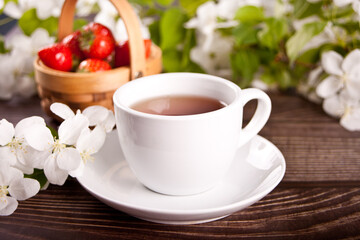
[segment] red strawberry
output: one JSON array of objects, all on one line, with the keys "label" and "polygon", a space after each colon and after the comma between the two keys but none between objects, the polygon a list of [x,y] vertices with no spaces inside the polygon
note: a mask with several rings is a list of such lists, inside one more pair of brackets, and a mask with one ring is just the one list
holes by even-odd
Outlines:
[{"label": "red strawberry", "polygon": [[80,44],[80,48],[86,57],[90,58],[94,58],[103,59],[109,56],[114,49],[115,45],[115,41],[113,36],[110,30],[106,27],[98,23],[91,23],[86,25],[81,32],[81,35],[79,39]]},{"label": "red strawberry", "polygon": [[[127,41],[123,42],[125,43],[115,45],[115,67],[128,66],[130,63],[129,42]],[[145,51],[145,57],[148,59],[151,53],[151,47],[152,43],[150,39],[144,39]]]},{"label": "red strawberry", "polygon": [[70,71],[72,67],[72,54],[70,48],[62,44],[58,43],[57,43],[50,46],[43,48],[38,51],[38,55],[41,61],[47,66],[54,69],[62,71]]},{"label": "red strawberry", "polygon": [[111,66],[105,61],[98,59],[90,58],[82,61],[79,65],[77,72],[95,72],[109,70],[111,69]]},{"label": "red strawberry", "polygon": [[80,48],[79,43],[79,38],[81,34],[79,30],[78,30],[74,32],[65,37],[62,41],[62,42],[64,45],[69,47],[74,56],[80,60],[84,59],[84,55]]},{"label": "red strawberry", "polygon": [[112,32],[105,26],[99,23],[93,22],[91,22],[83,27],[83,30],[86,31],[90,31],[97,35],[106,36],[113,38]]}]

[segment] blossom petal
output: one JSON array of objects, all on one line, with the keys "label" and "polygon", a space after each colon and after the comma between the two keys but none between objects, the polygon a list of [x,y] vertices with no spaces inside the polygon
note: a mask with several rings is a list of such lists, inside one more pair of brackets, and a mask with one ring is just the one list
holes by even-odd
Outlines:
[{"label": "blossom petal", "polygon": [[353,0],[334,0],[334,4],[338,7],[343,7],[353,2]]},{"label": "blossom petal", "polygon": [[340,100],[340,99],[339,95],[332,95],[334,96],[325,99],[323,103],[323,108],[326,113],[334,117],[340,117],[344,114],[345,110],[345,106]]},{"label": "blossom petal", "polygon": [[45,126],[39,124],[35,124],[30,128],[25,131],[24,136],[26,141],[30,146],[39,151],[43,151],[47,150],[51,148],[54,141],[53,137],[50,130]]},{"label": "blossom petal", "polygon": [[318,85],[316,89],[316,93],[321,97],[323,98],[327,98],[333,95],[339,90],[340,90],[343,85],[338,77],[334,76],[331,75],[325,79]]},{"label": "blossom petal", "polygon": [[76,142],[80,134],[83,129],[88,127],[89,125],[89,120],[83,114],[77,113],[73,118],[65,119],[60,125],[58,130],[59,138],[61,142],[69,145],[74,145]]},{"label": "blossom petal", "polygon": [[343,57],[338,53],[334,51],[329,51],[324,53],[323,52],[321,59],[322,66],[327,73],[339,76],[343,76],[343,72],[341,68],[341,65],[343,61]]},{"label": "blossom petal", "polygon": [[355,49],[346,56],[342,64],[342,68],[348,75],[352,75],[352,72],[355,71],[359,71],[358,69],[360,66],[360,51],[359,49]]},{"label": "blossom petal", "polygon": [[13,124],[9,122],[5,119],[2,119],[0,122],[0,145],[3,146],[7,144],[11,141],[14,136],[15,132]]},{"label": "blossom petal", "polygon": [[41,117],[37,116],[33,116],[24,119],[18,122],[15,128],[15,137],[20,138],[22,138],[23,137],[25,132],[33,126],[38,124],[44,126],[46,126],[45,120]]},{"label": "blossom petal", "polygon": [[24,200],[34,196],[38,193],[40,189],[40,185],[38,181],[34,179],[28,178],[23,178],[12,182],[8,189],[9,192],[11,196],[18,200]]},{"label": "blossom petal", "polygon": [[48,180],[51,184],[62,185],[64,184],[68,176],[68,172],[59,168],[55,159],[55,157],[53,153],[45,162],[44,169],[44,173]]},{"label": "blossom petal", "polygon": [[354,82],[356,81],[348,81],[346,85],[346,88],[345,88],[350,97],[357,100],[360,100],[360,81]]},{"label": "blossom petal", "polygon": [[89,119],[89,126],[94,126],[104,121],[107,117],[109,113],[109,110],[106,108],[102,106],[91,106],[86,108],[85,108],[82,113],[85,116]]},{"label": "blossom petal", "polygon": [[18,161],[13,165],[11,166],[21,171],[22,173],[27,174],[33,174],[34,170],[33,167],[29,166],[26,165]]},{"label": "blossom petal", "polygon": [[0,147],[0,163],[6,163],[6,165],[10,166],[15,164],[17,160],[16,155],[12,152],[10,147]]},{"label": "blossom petal", "polygon": [[115,118],[114,113],[110,110],[109,109],[109,113],[107,117],[101,125],[104,127],[106,132],[108,133],[112,131],[115,126]]},{"label": "blossom petal", "polygon": [[22,15],[23,14],[22,12],[15,2],[11,1],[9,1],[5,6],[3,10],[5,14],[15,19],[19,19]]},{"label": "blossom petal", "polygon": [[16,199],[12,197],[9,197],[5,196],[4,199],[0,198],[0,216],[8,216],[12,214],[17,208],[18,207],[18,203]]},{"label": "blossom petal", "polygon": [[23,173],[19,170],[15,168],[8,166],[3,165],[0,169],[0,186],[8,186],[10,185],[12,181],[23,178]]},{"label": "blossom petal", "polygon": [[91,154],[96,153],[103,145],[105,141],[106,137],[106,133],[102,127],[101,126],[97,126],[91,131],[83,131],[78,140],[76,144],[77,149],[81,152],[85,151],[89,151],[90,153]]},{"label": "blossom petal", "polygon": [[51,104],[50,109],[54,114],[62,118],[63,119],[67,119],[75,116],[74,112],[71,109],[71,108],[66,105],[65,104],[56,102],[56,103]]},{"label": "blossom petal", "polygon": [[73,177],[78,177],[82,176],[85,166],[84,162],[82,160],[78,168],[72,171],[69,171],[69,175]]},{"label": "blossom petal", "polygon": [[44,167],[45,160],[51,155],[51,151],[50,149],[47,151],[39,151],[29,146],[26,146],[25,151],[26,153],[22,156],[24,156],[24,164],[30,167],[34,168],[43,169]]},{"label": "blossom petal", "polygon": [[79,167],[81,161],[81,157],[79,152],[77,149],[73,148],[65,148],[58,154],[56,159],[58,167],[63,170],[70,171],[74,170]]},{"label": "blossom petal", "polygon": [[360,108],[359,110],[359,114],[354,114],[350,109],[350,113],[346,114],[342,117],[340,121],[340,125],[344,127],[346,129],[350,131],[355,131],[360,130]]}]

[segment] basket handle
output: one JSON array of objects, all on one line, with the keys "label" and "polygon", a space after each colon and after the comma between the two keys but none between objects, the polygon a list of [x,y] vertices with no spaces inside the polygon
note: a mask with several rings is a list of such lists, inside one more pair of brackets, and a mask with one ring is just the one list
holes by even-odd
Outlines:
[{"label": "basket handle", "polygon": [[[140,29],[140,24],[136,15],[131,5],[125,0],[109,0],[114,6],[117,10],[120,16],[123,20],[126,28],[129,40],[130,56],[130,80],[140,77],[145,75],[145,69],[146,65],[145,58],[145,49],[142,36]],[[65,0],[62,9],[59,19],[58,32],[58,40],[61,41],[65,37],[73,32],[73,21],[75,13],[76,4],[77,0]]]}]

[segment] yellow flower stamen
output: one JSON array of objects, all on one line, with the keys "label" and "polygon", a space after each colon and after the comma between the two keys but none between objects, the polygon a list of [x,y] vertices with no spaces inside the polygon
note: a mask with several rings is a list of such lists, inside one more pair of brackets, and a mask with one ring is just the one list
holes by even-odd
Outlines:
[{"label": "yellow flower stamen", "polygon": [[8,195],[9,194],[8,190],[8,186],[0,186],[0,199],[2,199]]},{"label": "yellow flower stamen", "polygon": [[66,148],[66,145],[60,142],[58,138],[57,140],[54,141],[53,148],[53,153],[58,153],[62,150]]},{"label": "yellow flower stamen", "polygon": [[9,147],[10,147],[12,153],[15,153],[17,149],[20,150],[24,150],[23,146],[22,145],[24,141],[24,139],[23,138],[17,139],[19,138],[14,138],[6,145]]},{"label": "yellow flower stamen", "polygon": [[94,162],[92,161],[94,161],[94,157],[90,155],[94,152],[91,150],[84,150],[84,151],[80,153],[81,158],[83,161],[85,165],[87,162],[88,161]]},{"label": "yellow flower stamen", "polygon": [[348,76],[345,72],[343,76],[342,74],[341,78],[340,76],[341,84],[345,85],[343,84],[346,84],[348,81]]}]

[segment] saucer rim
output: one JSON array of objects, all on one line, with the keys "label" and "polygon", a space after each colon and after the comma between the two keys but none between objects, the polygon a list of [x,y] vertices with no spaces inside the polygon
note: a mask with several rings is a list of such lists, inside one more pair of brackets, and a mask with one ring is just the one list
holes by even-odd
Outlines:
[{"label": "saucer rim", "polygon": [[[277,153],[277,155],[280,159],[281,173],[277,176],[277,180],[272,184],[260,192],[247,198],[242,199],[229,204],[226,204],[222,206],[205,208],[203,209],[185,209],[181,210],[177,209],[162,209],[156,208],[146,207],[139,205],[133,205],[135,204],[121,202],[100,194],[92,189],[88,186],[81,180],[84,176],[84,175],[77,177],[77,179],[81,186],[92,195],[99,199],[99,200],[106,201],[106,204],[114,208],[124,212],[129,212],[121,208],[156,214],[176,215],[189,216],[195,215],[213,214],[217,212],[228,212],[234,209],[242,209],[247,207],[255,203],[268,194],[281,182],[284,177],[286,170],[286,165],[285,158],[279,149],[270,141],[260,135],[256,135],[253,139],[255,138],[259,138],[264,141],[271,145]],[[183,198],[188,196],[170,196],[154,192],[155,193],[167,197],[181,197]],[[146,188],[146,191],[152,191],[150,190]],[[254,189],[259,186],[258,184]],[[194,196],[193,194],[188,197]]]}]

